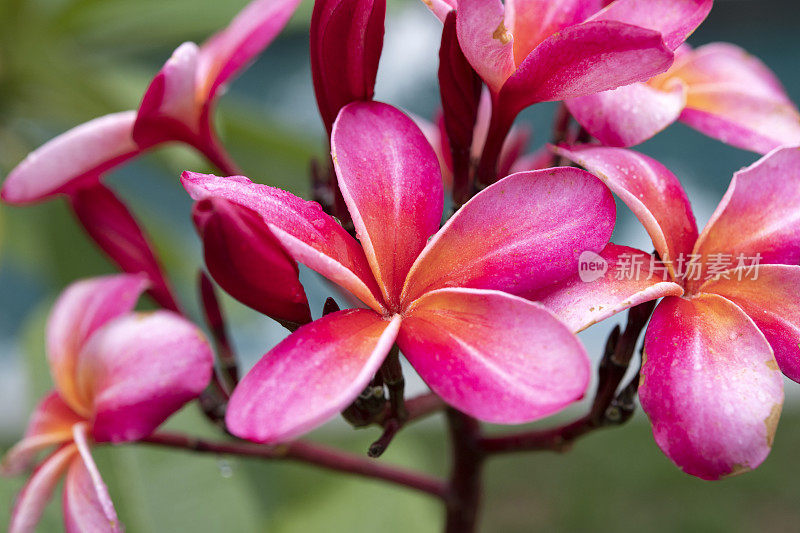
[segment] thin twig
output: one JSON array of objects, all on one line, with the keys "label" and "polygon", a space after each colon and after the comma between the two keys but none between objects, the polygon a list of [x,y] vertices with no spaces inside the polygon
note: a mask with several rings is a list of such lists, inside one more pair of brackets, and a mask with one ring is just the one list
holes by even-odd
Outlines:
[{"label": "thin twig", "polygon": [[431,415],[446,408],[445,402],[437,395],[433,393],[427,393],[404,401],[404,406],[406,413],[405,417],[402,419],[392,415],[393,411],[391,404],[387,404],[381,417],[378,423],[385,429],[380,437],[370,446],[368,454],[373,457],[378,457],[382,454],[399,431],[404,427],[413,422]]},{"label": "thin twig", "polygon": [[405,424],[424,418],[436,412],[443,410],[446,406],[445,402],[437,395],[433,393],[427,393],[408,399],[405,403],[408,415],[405,421]]},{"label": "thin twig", "polygon": [[384,425],[384,430],[380,437],[369,446],[368,453],[369,457],[377,458],[381,456],[386,450],[402,426],[402,422],[396,418],[390,418]]},{"label": "thin twig", "polygon": [[151,435],[139,442],[147,444],[188,450],[196,452],[259,458],[267,460],[286,460],[315,465],[326,469],[384,481],[414,489],[444,499],[446,494],[446,487],[443,481],[424,474],[385,464],[345,452],[310,443],[298,441],[284,445],[270,446],[246,442],[205,440],[182,434],[162,432]]}]

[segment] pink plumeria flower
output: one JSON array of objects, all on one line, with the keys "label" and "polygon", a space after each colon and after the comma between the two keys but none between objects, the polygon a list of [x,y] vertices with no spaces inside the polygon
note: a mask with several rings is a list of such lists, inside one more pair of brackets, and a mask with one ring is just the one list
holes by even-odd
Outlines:
[{"label": "pink plumeria flower", "polygon": [[616,0],[604,8],[602,0],[506,0],[505,6],[500,0],[433,0],[427,3],[444,23],[447,11],[455,9],[458,40],[466,58],[492,92],[493,104],[490,139],[496,141],[487,146],[486,160],[494,165],[501,148],[502,141],[518,113],[526,107],[539,102],[562,100],[591,94],[646,80],[668,69],[673,59],[673,52],[706,17],[712,6],[712,0]]},{"label": "pink plumeria flower", "polygon": [[[730,187],[706,227],[699,236],[688,200],[676,177],[656,161],[627,149],[584,146],[561,148],[557,151],[598,175],[631,208],[647,230],[659,255],[668,261],[670,281],[681,286],[685,293],[664,298],[657,306],[646,332],[640,400],[652,423],[657,445],[685,472],[706,479],[715,479],[756,468],[769,454],[783,400],[781,372],[794,381],[800,381],[800,308],[796,299],[800,286],[800,189],[800,148],[778,148],[750,166],[734,174]],[[691,258],[697,268],[680,267],[681,258]],[[727,267],[714,269],[720,257],[727,257]],[[572,311],[554,308],[557,315],[563,318]]]},{"label": "pink plumeria flower", "polygon": [[28,468],[38,453],[52,447],[57,447],[36,469],[18,496],[12,514],[9,532],[16,533],[33,531],[59,480],[65,476],[63,507],[65,527],[68,532],[120,531],[121,527],[106,487],[90,454],[90,446],[94,443],[135,441],[147,436],[173,413],[202,392],[211,377],[214,356],[198,328],[176,314],[166,311],[143,314],[131,312],[148,281],[143,276],[115,275],[77,282],[67,288],[55,304],[47,325],[47,347],[49,363],[56,388],[42,400],[34,411],[25,436],[3,459],[2,474],[16,475]]},{"label": "pink plumeria flower", "polygon": [[62,134],[35,150],[9,174],[0,193],[3,202],[14,204],[26,204],[42,200],[57,194],[69,194],[96,183],[104,173],[137,155],[143,150],[167,141],[181,141],[196,147],[217,165],[229,166],[215,136],[212,119],[215,100],[228,83],[270,43],[287,23],[300,0],[255,0],[237,15],[227,28],[213,36],[201,46],[186,42],[176,50],[148,87],[139,110],[111,114],[92,120]]},{"label": "pink plumeria flower", "polygon": [[374,103],[352,103],[342,110],[333,128],[332,152],[341,191],[356,227],[358,242],[316,204],[242,177],[225,178],[186,172],[182,182],[196,201],[221,198],[254,210],[288,254],[347,290],[367,307],[333,313],[300,328],[262,358],[237,387],[229,404],[226,422],[237,436],[260,442],[286,441],[325,422],[348,406],[371,380],[395,343],[429,386],[449,404],[479,419],[499,423],[521,423],[549,415],[581,397],[589,381],[589,363],[584,349],[570,330],[541,305],[522,298],[575,272],[581,250],[601,251],[607,243],[615,222],[615,206],[608,189],[588,172],[568,167],[512,175],[483,191],[462,207],[441,229],[443,190],[439,164],[431,147],[413,121],[390,105]]},{"label": "pink plumeria flower", "polygon": [[668,71],[645,82],[566,101],[571,113],[593,136],[607,146],[632,146],[648,139],[678,119],[712,137],[737,147],[764,154],[779,146],[800,144],[800,114],[775,75],[759,60],[735,45],[724,43],[713,43],[691,50],[686,44],[676,51],[676,61]]}]

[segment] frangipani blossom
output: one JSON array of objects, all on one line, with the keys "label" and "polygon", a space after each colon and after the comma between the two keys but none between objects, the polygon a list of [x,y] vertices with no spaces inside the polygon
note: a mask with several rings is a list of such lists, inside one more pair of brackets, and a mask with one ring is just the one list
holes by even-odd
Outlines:
[{"label": "frangipani blossom", "polygon": [[114,507],[90,453],[91,443],[134,441],[147,436],[173,413],[202,392],[211,377],[214,356],[198,328],[172,312],[137,313],[131,312],[148,281],[142,276],[116,275],[77,282],[67,288],[55,304],[47,325],[47,347],[49,363],[56,388],[42,400],[34,411],[25,436],[2,460],[3,475],[16,475],[28,468],[39,453],[49,448],[57,447],[35,470],[16,500],[8,530],[12,533],[33,531],[59,480],[66,475],[63,505],[65,527],[68,532],[121,531]]},{"label": "frangipani blossom", "polygon": [[27,156],[7,177],[0,192],[0,199],[9,204],[26,204],[41,201],[56,195],[66,195],[78,219],[97,245],[124,271],[132,274],[147,273],[150,280],[149,294],[164,308],[175,311],[179,308],[151,245],[141,226],[122,200],[100,182],[104,174],[147,149],[168,141],[180,141],[195,147],[217,166],[231,168],[214,134],[212,116],[216,97],[230,80],[270,43],[290,18],[300,0],[256,0],[239,13],[225,30],[213,36],[200,47],[190,42],[179,47],[151,83],[138,110],[112,114],[89,121],[51,140]]},{"label": "frangipani blossom", "polygon": [[[800,148],[778,148],[752,165],[735,173],[729,189],[699,237],[687,198],[675,176],[656,161],[632,151],[586,145],[556,150],[598,175],[631,208],[647,230],[659,255],[671,261],[668,277],[686,290],[682,297],[665,297],[655,310],[645,335],[644,360],[639,394],[642,406],[652,422],[657,445],[685,472],[706,479],[715,479],[756,468],[768,456],[783,402],[782,374],[800,382],[800,308],[796,300],[800,284],[800,196]],[[693,260],[679,269],[681,257]],[[727,258],[729,267],[719,260]]]},{"label": "frangipani blossom", "polygon": [[96,183],[104,173],[135,156],[143,150],[168,141],[182,141],[197,148],[216,164],[226,164],[213,130],[212,114],[217,95],[224,90],[225,85],[268,45],[286,24],[300,0],[255,0],[236,16],[228,27],[199,47],[193,43],[185,43],[176,50],[148,87],[139,110],[111,114],[89,121],[58,136],[28,155],[8,176],[0,193],[1,200],[10,204],[26,204],[42,200],[57,194],[70,194],[79,189]]},{"label": "frangipani blossom", "polygon": [[[617,0],[604,7],[600,0],[506,0],[505,6],[500,0],[454,0],[429,4],[437,16],[447,12],[449,4],[455,9],[458,39],[465,56],[492,92],[493,104],[490,138],[494,140],[484,155],[484,164],[495,165],[504,138],[517,114],[527,106],[540,102],[562,100],[596,93],[646,80],[668,69],[673,59],[673,52],[706,17],[712,6],[712,0]],[[481,172],[497,172],[493,169],[482,168]]]},{"label": "frangipani blossom", "polygon": [[284,191],[253,183],[243,177],[224,178],[187,172],[182,181],[194,200],[222,199],[253,209],[292,258],[302,262],[353,294],[368,307],[335,312],[300,328],[262,358],[233,392],[227,413],[227,427],[237,436],[261,442],[285,441],[324,423],[348,406],[371,380],[395,343],[432,389],[452,406],[485,421],[516,424],[549,415],[581,397],[589,381],[589,362],[574,334],[542,305],[520,298],[575,273],[581,250],[602,251],[613,230],[616,209],[608,189],[588,173],[569,167],[512,175],[481,192],[459,210],[440,230],[443,190],[439,164],[432,149],[412,120],[391,106],[379,103],[352,103],[342,110],[333,128],[332,152],[341,191],[354,221],[360,244],[315,203],[304,201]]},{"label": "frangipani blossom", "polygon": [[800,144],[800,114],[775,75],[759,60],[735,45],[724,43],[713,43],[691,50],[686,44],[676,51],[676,61],[668,71],[647,81],[566,101],[571,113],[592,135],[608,146],[632,146],[648,139],[678,119],[712,137],[737,147],[765,154],[778,146]]}]

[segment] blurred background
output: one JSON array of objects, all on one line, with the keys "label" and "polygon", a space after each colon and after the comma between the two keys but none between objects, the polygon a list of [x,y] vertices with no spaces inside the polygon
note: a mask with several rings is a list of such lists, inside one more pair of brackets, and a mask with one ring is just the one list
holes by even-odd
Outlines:
[{"label": "blurred background", "polygon": [[[591,434],[566,454],[539,453],[498,458],[488,463],[482,530],[489,532],[645,530],[652,531],[791,531],[800,523],[800,467],[795,450],[800,446],[799,386],[787,383],[787,401],[771,457],[757,471],[716,483],[703,482],[680,473],[655,447],[645,415],[639,413],[625,426]],[[186,40],[199,42],[225,25],[247,0],[0,0],[0,175],[4,176],[31,150],[68,128],[105,113],[136,108],[147,84],[176,46]],[[332,531],[433,532],[442,528],[439,504],[407,491],[296,465],[193,456],[176,451],[127,446],[97,449],[97,459],[123,522],[131,532],[202,531]],[[114,269],[81,233],[63,201],[57,200],[26,208],[0,207],[0,451],[19,439],[34,402],[51,386],[42,345],[46,313],[60,289],[77,278],[109,273]],[[305,0],[289,27],[221,99],[217,122],[226,146],[251,179],[307,195],[309,161],[325,155],[324,131],[318,118],[310,80],[307,27],[312,1]],[[211,170],[189,150],[168,146],[116,171],[108,181],[143,221],[187,307],[198,316],[193,284],[202,255],[189,218],[191,203],[177,180],[181,170]],[[436,74],[440,25],[419,0],[389,0],[385,45],[375,98],[431,118],[439,107]],[[708,20],[688,41],[694,45],[731,40],[762,59],[780,77],[794,101],[800,101],[799,51],[800,12],[791,0],[718,0]],[[708,220],[735,170],[754,162],[758,156],[723,145],[677,123],[639,149],[663,162],[680,177],[692,200],[700,227]],[[404,431],[381,459],[445,475],[447,442],[441,418],[435,417]],[[286,334],[282,328],[231,300],[224,301],[243,366],[247,368]],[[338,420],[311,436],[362,454],[377,436],[377,429],[354,431]],[[548,141],[554,105],[544,104],[524,112],[519,121],[532,128],[532,149]],[[614,242],[651,249],[647,236],[622,204]],[[168,426],[200,434],[211,434],[193,405],[169,421]],[[0,523],[7,523],[11,500],[24,480],[0,480]],[[302,271],[317,316],[329,292],[314,273]],[[597,356],[613,319],[581,334],[589,352]],[[41,531],[62,530],[58,498],[47,510]],[[578,405],[539,426],[552,425],[583,413],[586,405]],[[411,375],[411,393],[424,391],[424,385]]]}]

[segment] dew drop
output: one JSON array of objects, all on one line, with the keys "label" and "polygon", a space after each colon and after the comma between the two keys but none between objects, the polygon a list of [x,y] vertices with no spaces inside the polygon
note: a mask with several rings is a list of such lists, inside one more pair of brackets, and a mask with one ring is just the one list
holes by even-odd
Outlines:
[{"label": "dew drop", "polygon": [[229,461],[221,458],[217,460],[217,464],[220,472],[220,474],[223,478],[228,479],[233,476],[233,469]]}]

